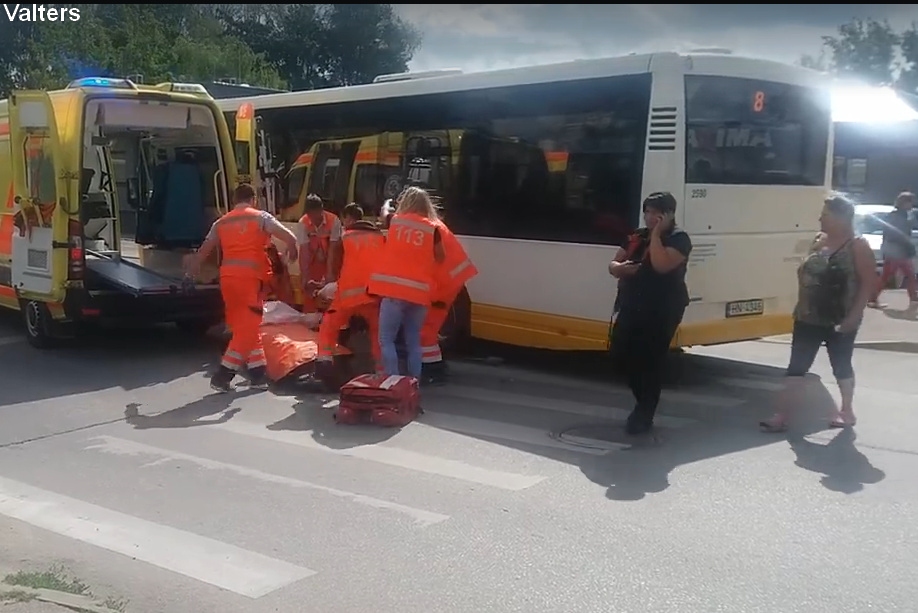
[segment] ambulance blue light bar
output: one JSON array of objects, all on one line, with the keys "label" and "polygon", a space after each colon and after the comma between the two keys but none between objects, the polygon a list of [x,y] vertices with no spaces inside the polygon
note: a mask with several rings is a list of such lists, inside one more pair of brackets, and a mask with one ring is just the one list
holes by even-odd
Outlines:
[{"label": "ambulance blue light bar", "polygon": [[68,85],[68,89],[77,88],[97,88],[126,89],[136,89],[136,86],[127,79],[102,77],[84,77],[73,81]]}]

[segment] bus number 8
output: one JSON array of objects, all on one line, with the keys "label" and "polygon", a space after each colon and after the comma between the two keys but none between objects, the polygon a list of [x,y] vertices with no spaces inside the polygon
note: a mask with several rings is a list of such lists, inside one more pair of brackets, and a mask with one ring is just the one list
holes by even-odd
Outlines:
[{"label": "bus number 8", "polygon": [[765,100],[765,93],[761,91],[756,91],[754,95],[753,104],[753,108],[754,112],[762,112],[764,108]]}]

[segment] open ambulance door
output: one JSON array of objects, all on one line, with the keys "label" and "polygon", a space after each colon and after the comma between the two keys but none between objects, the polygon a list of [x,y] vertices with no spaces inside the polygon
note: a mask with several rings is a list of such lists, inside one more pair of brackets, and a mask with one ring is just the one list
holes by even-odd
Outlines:
[{"label": "open ambulance door", "polygon": [[243,103],[236,112],[236,119],[235,149],[239,182],[249,182],[255,188],[259,198],[259,207],[273,214],[277,213],[276,201],[278,188],[277,175],[273,167],[273,153],[269,136],[262,126],[261,117],[254,117],[254,106],[250,103]]},{"label": "open ambulance door", "polygon": [[54,242],[54,219],[64,220],[55,210],[59,206],[69,215],[66,173],[62,161],[62,152],[51,100],[45,92],[24,91],[11,94],[9,101],[10,135],[16,228],[12,238],[12,285],[21,295],[54,300],[62,300],[67,266],[63,251],[56,255],[55,246],[67,247],[66,229],[62,229],[61,243]]}]

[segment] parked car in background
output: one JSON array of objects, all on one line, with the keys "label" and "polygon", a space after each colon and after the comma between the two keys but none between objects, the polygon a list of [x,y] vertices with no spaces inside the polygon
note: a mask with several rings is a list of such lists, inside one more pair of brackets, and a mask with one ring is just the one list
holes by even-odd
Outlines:
[{"label": "parked car in background", "polygon": [[[882,270],[883,258],[881,249],[883,236],[884,216],[895,209],[892,205],[880,204],[858,204],[855,208],[855,230],[857,234],[864,237],[870,245],[877,263],[877,269],[878,273]],[[912,241],[918,250],[918,231],[912,230]],[[897,278],[895,282],[895,287],[901,287],[903,279]],[[918,255],[912,262],[918,271]],[[915,216],[915,210],[911,215]]]}]

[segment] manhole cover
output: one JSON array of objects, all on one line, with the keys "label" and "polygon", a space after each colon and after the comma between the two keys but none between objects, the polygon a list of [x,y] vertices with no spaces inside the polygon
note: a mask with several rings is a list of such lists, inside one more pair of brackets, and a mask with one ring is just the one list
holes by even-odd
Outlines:
[{"label": "manhole cover", "polygon": [[658,434],[654,431],[647,435],[639,436],[631,436],[626,434],[622,425],[603,423],[605,424],[591,424],[574,426],[552,433],[552,437],[569,445],[593,449],[612,450],[629,449],[637,445],[656,444],[660,442]]}]

